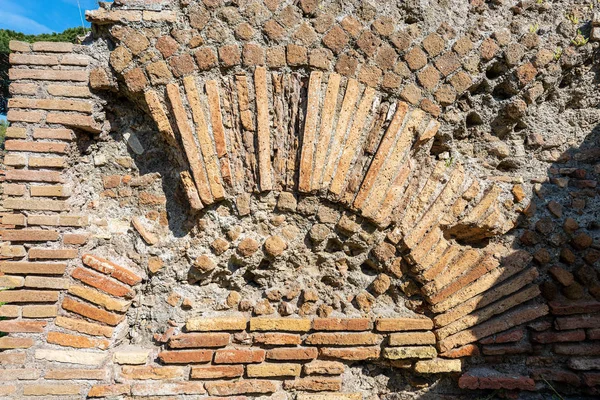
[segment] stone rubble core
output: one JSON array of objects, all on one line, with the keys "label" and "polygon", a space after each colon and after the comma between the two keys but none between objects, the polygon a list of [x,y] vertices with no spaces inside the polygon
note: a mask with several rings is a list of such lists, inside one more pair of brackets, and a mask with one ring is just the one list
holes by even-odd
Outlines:
[{"label": "stone rubble core", "polygon": [[[320,1],[281,2],[268,0],[235,6],[216,1],[117,0],[87,14],[95,33],[87,44],[11,42],[10,98],[4,160],[0,276],[0,317],[0,382],[0,397],[46,396],[50,398],[261,398],[311,400],[376,398],[360,384],[368,368],[413,376],[410,385],[450,377],[458,399],[470,390],[536,391],[549,381],[595,396],[600,384],[600,294],[595,243],[555,200],[548,202],[533,230],[524,230],[515,247],[505,239],[519,226],[518,218],[535,216],[535,200],[514,177],[487,177],[464,160],[438,157],[435,149],[450,108],[484,79],[482,66],[504,59],[520,99],[510,111],[540,95],[535,79],[552,75],[559,65],[532,37],[512,38],[510,31],[485,35],[467,29],[459,35],[447,24],[423,33],[413,24],[400,29],[390,16],[342,13],[338,19],[321,11]],[[581,263],[575,274],[560,264],[547,268],[552,256],[538,244],[553,231],[558,219],[572,239],[562,245],[558,259],[565,265]],[[551,169],[551,175],[566,176],[588,197],[594,198],[596,185],[586,167]],[[597,147],[576,153],[576,162],[598,159]],[[158,161],[165,175],[146,167]],[[592,38],[599,27],[594,15]],[[142,131],[151,125],[150,140]]]}]

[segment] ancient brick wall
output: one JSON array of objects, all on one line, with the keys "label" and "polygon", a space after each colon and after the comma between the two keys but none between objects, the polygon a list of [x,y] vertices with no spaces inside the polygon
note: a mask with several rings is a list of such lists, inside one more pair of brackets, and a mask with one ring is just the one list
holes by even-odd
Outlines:
[{"label": "ancient brick wall", "polygon": [[117,0],[87,14],[94,31],[80,44],[11,42],[9,122],[4,157],[0,276],[0,333],[0,395],[9,398],[196,398],[325,400],[329,399],[472,398],[489,395],[516,398],[560,393],[564,396],[597,396],[600,379],[600,302],[597,176],[599,110],[594,53],[599,21],[590,8],[569,3],[569,18],[549,1],[512,4],[476,1],[449,6],[441,3],[302,1],[155,1]]}]

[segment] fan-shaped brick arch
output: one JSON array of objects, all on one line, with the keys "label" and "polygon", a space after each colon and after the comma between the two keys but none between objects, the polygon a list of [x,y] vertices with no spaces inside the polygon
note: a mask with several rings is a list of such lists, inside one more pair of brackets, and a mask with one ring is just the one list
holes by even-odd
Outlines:
[{"label": "fan-shaped brick arch", "polygon": [[[0,324],[11,335],[0,340],[2,348],[31,348],[44,372],[20,371],[41,382],[24,385],[7,372],[11,385],[1,393],[14,396],[43,395],[102,397],[119,396],[254,396],[274,394],[299,399],[363,399],[342,376],[354,365],[371,364],[428,375],[465,373],[483,345],[521,341],[520,330],[509,330],[548,314],[548,306],[539,302],[538,271],[527,252],[513,250],[501,237],[515,226],[518,213],[531,213],[513,181],[482,178],[477,169],[432,150],[444,124],[453,123],[449,112],[455,100],[483,79],[479,65],[494,59],[511,41],[511,36],[482,36],[472,30],[458,36],[447,23],[423,34],[414,26],[397,25],[392,17],[370,10],[346,10],[335,18],[320,10],[319,2],[181,2],[120,0],[89,13],[97,43],[106,44],[102,58],[76,57],[85,50],[62,45],[12,43],[14,93],[6,165],[5,207],[16,213],[3,216],[4,257],[14,260],[0,264],[7,282],[20,288],[0,295],[10,303],[40,301],[50,308],[10,309],[17,318]],[[121,348],[139,296],[149,290],[147,276],[128,261],[100,251],[85,252],[87,227],[103,223],[63,212],[80,206],[75,195],[71,205],[55,198],[67,198],[57,184],[73,178],[79,160],[37,159],[32,153],[65,153],[59,141],[73,141],[72,130],[96,133],[109,130],[97,122],[111,91],[126,96],[146,110],[184,171],[179,176],[191,212],[202,215],[233,203],[239,220],[250,213],[252,200],[274,193],[281,199],[307,199],[339,205],[347,211],[334,227],[350,235],[359,231],[363,219],[386,238],[371,249],[386,274],[408,275],[418,284],[402,293],[416,293],[423,301],[404,314],[382,315],[366,312],[362,317],[294,316],[251,316],[247,309],[187,319],[184,326],[175,322],[154,336],[154,342]],[[477,371],[461,375],[460,387],[533,390],[535,383],[528,375],[483,374]],[[517,59],[511,62],[516,94],[523,88],[532,96],[535,75],[550,62]],[[103,180],[106,197],[115,197],[148,184],[151,178],[114,175]],[[137,216],[132,226],[150,248],[161,241]],[[42,250],[20,246],[42,240],[61,244]],[[145,202],[160,204],[174,200],[146,195]],[[56,363],[91,366],[72,370],[58,369]],[[266,241],[255,244],[276,259]],[[52,381],[57,379],[71,380],[64,388]],[[160,265],[148,266],[148,276],[160,269]],[[27,334],[42,334],[36,345]],[[512,58],[514,51],[507,47],[503,57]],[[70,81],[68,90],[53,83]],[[166,301],[177,305],[181,299],[171,296]],[[38,260],[72,260],[68,264]],[[39,182],[56,184],[40,190]],[[29,274],[40,274],[46,278],[35,280]],[[59,167],[65,172],[39,170]]]}]

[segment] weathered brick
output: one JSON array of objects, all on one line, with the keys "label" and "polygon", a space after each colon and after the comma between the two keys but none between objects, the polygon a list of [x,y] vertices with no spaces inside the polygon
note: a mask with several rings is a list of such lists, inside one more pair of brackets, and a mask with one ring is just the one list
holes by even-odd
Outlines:
[{"label": "weathered brick", "polygon": [[46,327],[46,321],[35,321],[9,320],[4,321],[0,321],[0,332],[11,333],[39,333],[44,332],[44,328]]},{"label": "weathered brick", "polygon": [[382,339],[382,336],[371,333],[314,333],[309,335],[305,340],[305,344],[316,345],[347,345],[351,346],[364,345],[372,345],[380,343]]},{"label": "weathered brick", "polygon": [[7,170],[6,173],[6,180],[11,181],[43,182],[61,182],[62,180],[60,173],[56,171],[45,171],[23,170]]},{"label": "weathered brick", "polygon": [[70,280],[65,278],[56,278],[33,276],[26,276],[24,285],[29,288],[52,289],[64,289],[69,288]]},{"label": "weathered brick", "polygon": [[105,380],[108,372],[104,369],[72,369],[50,369],[45,373],[44,378],[48,380]]},{"label": "weathered brick", "polygon": [[437,352],[435,348],[431,346],[407,346],[403,347],[389,347],[383,349],[383,357],[385,358],[394,360],[399,359],[406,359],[415,358],[419,359],[428,358],[434,358],[437,356]]},{"label": "weathered brick", "polygon": [[0,353],[0,365],[21,365],[25,364],[26,360],[26,353],[24,352],[2,352],[4,353]]},{"label": "weathered brick", "polygon": [[146,380],[150,379],[154,380],[161,379],[180,379],[184,376],[185,369],[184,367],[166,366],[123,366],[119,374],[121,378],[135,380]]},{"label": "weathered brick", "polygon": [[262,380],[242,380],[244,381],[230,382],[209,382],[205,383],[205,387],[209,394],[213,396],[229,396],[243,394],[266,394],[275,392],[277,390],[277,386],[274,382]]},{"label": "weathered brick", "polygon": [[214,362],[218,364],[222,364],[259,363],[265,361],[265,350],[259,349],[243,349],[231,349],[217,350],[215,353]]},{"label": "weathered brick", "polygon": [[430,360],[424,360],[416,362],[414,368],[415,372],[422,374],[429,374],[446,373],[461,372],[462,368],[461,360],[453,360],[435,359]]},{"label": "weathered brick", "polygon": [[559,317],[555,319],[555,325],[556,329],[561,330],[566,330],[582,328],[595,328],[600,327],[600,315],[596,314],[583,314],[579,315],[566,317]]},{"label": "weathered brick", "polygon": [[309,391],[341,391],[342,382],[341,378],[321,377],[308,377],[306,378],[300,378],[293,380],[289,380],[284,382],[284,389],[288,390]]},{"label": "weathered brick", "polygon": [[389,339],[389,345],[392,346],[421,345],[434,345],[436,341],[435,335],[431,332],[406,332],[404,333],[396,333],[390,334]]},{"label": "weathered brick", "polygon": [[31,248],[28,253],[29,259],[69,259],[76,258],[78,254],[78,249],[58,249],[36,248]]},{"label": "weathered brick", "polygon": [[40,376],[40,371],[36,369],[32,369],[22,368],[15,369],[11,368],[12,369],[0,369],[0,381],[26,380],[37,380]]},{"label": "weathered brick", "polygon": [[378,359],[380,354],[380,347],[356,347],[352,348],[323,348],[319,349],[319,354],[321,358],[329,359],[331,358],[335,359],[339,359],[348,361],[371,360]]},{"label": "weathered brick", "polygon": [[167,383],[162,382],[158,383],[142,383],[132,384],[131,391],[134,396],[173,396],[185,394],[188,395],[196,395],[205,393],[203,382],[181,382]]},{"label": "weathered brick", "polygon": [[340,375],[345,371],[345,366],[342,362],[332,361],[314,360],[309,363],[303,365],[303,373],[306,375]]},{"label": "weathered brick", "polygon": [[54,275],[63,275],[67,265],[63,263],[47,263],[25,262],[5,262],[0,262],[0,272],[14,274],[23,274],[27,275],[31,274]]},{"label": "weathered brick", "polygon": [[276,348],[267,350],[266,358],[270,360],[286,361],[291,360],[311,360],[317,358],[318,354],[317,348],[311,347],[289,347],[285,348]]},{"label": "weathered brick", "polygon": [[301,370],[301,364],[282,363],[261,363],[263,364],[248,365],[246,368],[247,372],[247,376],[251,378],[274,377],[296,376],[300,376]]},{"label": "weathered brick", "polygon": [[131,389],[129,384],[101,384],[92,386],[87,395],[87,396],[92,398],[101,397],[107,397],[114,396],[127,395],[131,393]]},{"label": "weathered brick", "polygon": [[223,347],[229,344],[230,339],[230,335],[227,333],[194,333],[190,334],[181,334],[172,337],[169,342],[169,347],[178,349],[181,348],[191,348],[214,347]]},{"label": "weathered brick", "polygon": [[48,332],[47,339],[47,343],[55,344],[66,347],[83,348],[98,348],[104,350],[108,349],[110,342],[104,339],[97,339],[89,338],[84,336],[69,334],[58,332]]},{"label": "weathered brick", "polygon": [[63,300],[62,305],[63,309],[73,312],[94,320],[105,323],[114,327],[124,320],[124,316],[112,313],[68,297]]},{"label": "weathered brick", "polygon": [[39,55],[23,54],[11,53],[9,59],[10,64],[15,65],[46,65],[50,66],[54,65],[58,65],[59,61],[57,56],[53,55]]},{"label": "weathered brick", "polygon": [[54,321],[56,325],[67,329],[95,336],[104,336],[108,338],[112,337],[113,332],[113,328],[89,322],[79,319],[70,318],[62,316],[58,316]]},{"label": "weathered brick", "polygon": [[44,116],[44,112],[40,111],[29,111],[9,110],[5,118],[10,122],[18,122],[37,123],[41,122]]},{"label": "weathered brick", "polygon": [[382,318],[377,320],[376,321],[376,327],[377,331],[386,332],[413,331],[414,330],[429,330],[433,329],[433,321],[427,318]]},{"label": "weathered brick", "polygon": [[62,81],[87,82],[89,75],[88,71],[78,70],[51,70],[29,69],[14,69],[9,70],[9,76],[11,81],[24,80]]},{"label": "weathered brick", "polygon": [[238,331],[245,330],[247,325],[247,318],[243,316],[238,317],[228,317],[206,318],[204,317],[191,319],[186,322],[186,329],[189,331],[199,331],[203,332],[212,331]]},{"label": "weathered brick", "polygon": [[55,305],[30,305],[22,307],[22,314],[23,318],[46,318],[55,317],[58,311],[58,307]]},{"label": "weathered brick", "polygon": [[76,114],[56,113],[48,113],[45,121],[49,124],[55,124],[67,126],[80,129],[92,133],[98,133],[102,130],[100,126],[95,120],[92,116]]},{"label": "weathered brick", "polygon": [[532,333],[532,340],[539,343],[571,342],[579,342],[585,340],[585,331],[581,330],[571,330],[559,332],[546,331],[540,332],[536,332]]},{"label": "weathered brick", "polygon": [[282,318],[250,318],[250,331],[278,331],[301,332],[308,332],[311,328],[311,319]]},{"label": "weathered brick", "polygon": [[124,346],[117,349],[113,354],[113,362],[117,364],[135,365],[139,365],[146,364],[149,356],[150,350],[148,349],[132,346]]},{"label": "weathered brick", "polygon": [[40,99],[18,98],[11,98],[8,103],[11,108],[39,109],[44,110],[71,111],[86,113],[92,113],[92,103],[84,101],[74,100],[52,99]]},{"label": "weathered brick", "polygon": [[72,277],[109,294],[119,297],[133,298],[135,292],[130,288],[105,276],[85,268],[77,267],[71,274]]},{"label": "weathered brick", "polygon": [[63,350],[41,349],[35,349],[35,358],[40,359],[65,363],[88,365],[99,365],[106,359],[107,355],[105,353],[76,350]]},{"label": "weathered brick", "polygon": [[34,340],[30,338],[22,338],[4,337],[0,337],[0,349],[11,349],[28,348],[34,346]]},{"label": "weathered brick", "polygon": [[68,293],[86,300],[97,305],[101,306],[110,311],[126,312],[130,306],[131,302],[120,299],[117,299],[100,292],[89,287],[75,284],[71,284],[68,288]]},{"label": "weathered brick", "polygon": [[39,41],[41,42],[36,42],[32,44],[33,52],[42,52],[63,53],[72,53],[75,46],[71,43],[65,42],[51,42]]},{"label": "weathered brick", "polygon": [[39,303],[54,302],[58,301],[59,292],[55,291],[22,290],[12,290],[0,292],[0,302],[9,303]]},{"label": "weathered brick", "polygon": [[29,43],[15,40],[11,40],[9,43],[9,48],[11,51],[18,52],[30,52],[31,50],[31,44]]},{"label": "weathered brick", "polygon": [[33,385],[24,385],[23,390],[23,395],[27,396],[62,395],[79,395],[82,389],[81,386],[65,384],[58,385],[40,384]]},{"label": "weathered brick", "polygon": [[135,285],[141,282],[142,277],[133,271],[118,265],[110,261],[91,254],[83,254],[82,259],[84,264],[98,271],[108,275],[120,281],[129,285]]},{"label": "weathered brick", "polygon": [[322,331],[365,331],[371,329],[371,320],[367,318],[354,318],[350,319],[332,318],[320,318],[312,320],[313,330]]},{"label": "weathered brick", "polygon": [[199,363],[210,362],[212,359],[214,351],[210,350],[183,350],[179,351],[161,351],[158,355],[159,359],[164,363],[169,364],[178,364]]},{"label": "weathered brick", "polygon": [[262,333],[253,335],[253,343],[257,344],[270,346],[283,345],[299,345],[302,341],[301,337],[297,334],[281,333]]}]

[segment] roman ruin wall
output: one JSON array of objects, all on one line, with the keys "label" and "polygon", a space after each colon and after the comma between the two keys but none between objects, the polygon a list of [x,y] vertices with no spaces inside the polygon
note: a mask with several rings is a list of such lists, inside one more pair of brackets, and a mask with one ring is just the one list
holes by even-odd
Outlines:
[{"label": "roman ruin wall", "polygon": [[3,159],[0,264],[0,380],[0,397],[12,399],[218,399],[329,400],[517,398],[596,399],[600,394],[600,203],[598,192],[600,126],[598,48],[600,21],[597,2],[537,0],[533,1],[179,0],[116,0],[86,14],[93,30],[80,44],[11,42],[9,126]]}]

